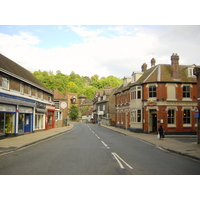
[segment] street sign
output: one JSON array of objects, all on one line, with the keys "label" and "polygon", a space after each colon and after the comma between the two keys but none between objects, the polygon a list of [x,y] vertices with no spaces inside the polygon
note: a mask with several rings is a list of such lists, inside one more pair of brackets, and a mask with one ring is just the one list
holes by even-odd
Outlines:
[{"label": "street sign", "polygon": [[195,112],[194,115],[195,118],[199,118],[199,113]]}]

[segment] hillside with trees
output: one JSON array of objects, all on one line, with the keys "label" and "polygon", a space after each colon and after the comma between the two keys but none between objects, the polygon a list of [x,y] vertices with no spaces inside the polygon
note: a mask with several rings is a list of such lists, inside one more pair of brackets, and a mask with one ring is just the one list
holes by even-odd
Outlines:
[{"label": "hillside with trees", "polygon": [[93,96],[96,90],[100,89],[104,89],[105,86],[109,86],[114,87],[119,86],[122,84],[122,80],[113,76],[104,77],[98,78],[100,77],[96,74],[90,77],[86,76],[81,76],[72,71],[70,75],[66,75],[60,72],[62,71],[58,70],[57,70],[55,75],[52,71],[42,71],[38,70],[38,71],[33,72],[33,75],[44,84],[47,88],[52,89],[58,89],[61,93],[65,94],[66,88],[68,89],[68,92],[77,93],[79,97],[82,93],[83,94],[89,99],[94,97]]}]

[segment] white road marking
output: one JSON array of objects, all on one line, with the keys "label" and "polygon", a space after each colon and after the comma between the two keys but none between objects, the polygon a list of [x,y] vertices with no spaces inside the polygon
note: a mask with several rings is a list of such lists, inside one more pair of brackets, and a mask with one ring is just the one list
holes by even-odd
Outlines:
[{"label": "white road marking", "polygon": [[114,152],[112,152],[112,154],[115,158],[122,169],[124,169],[124,167],[120,161],[120,160],[125,164],[131,169],[133,169],[130,165],[123,160],[119,155]]},{"label": "white road marking", "polygon": [[110,149],[110,146],[109,148],[107,144],[106,144],[102,141],[101,141],[104,146],[109,149]]},{"label": "white road marking", "polygon": [[99,136],[95,134],[95,136],[99,139],[101,138],[97,137]]}]

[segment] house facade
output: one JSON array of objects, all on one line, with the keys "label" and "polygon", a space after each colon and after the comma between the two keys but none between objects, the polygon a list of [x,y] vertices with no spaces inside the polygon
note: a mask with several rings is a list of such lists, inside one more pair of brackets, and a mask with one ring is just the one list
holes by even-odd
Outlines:
[{"label": "house facade", "polygon": [[115,88],[107,87],[103,90],[97,90],[94,97],[93,102],[94,106],[93,111],[93,117],[95,124],[99,118],[100,119],[102,124],[109,125],[115,125],[115,96],[114,94],[118,87]]},{"label": "house facade", "polygon": [[11,60],[1,54],[0,55],[0,136],[14,135],[18,135],[35,131],[42,130],[47,130],[54,127],[54,115],[55,107],[53,103],[53,93],[48,89],[27,70]]},{"label": "house facade", "polygon": [[[127,93],[130,93],[130,104],[129,108],[130,112],[130,127],[124,125],[126,122],[124,117],[121,117],[121,127],[128,128],[132,131],[137,132],[144,132],[148,133],[157,131],[159,125],[162,125],[167,134],[192,134],[196,133],[197,125],[194,112],[197,106],[197,80],[193,73],[194,65],[179,65],[179,57],[176,53],[171,56],[171,64],[155,64],[155,59],[151,59],[151,68],[148,70],[145,62],[142,66],[142,73],[133,73],[131,82],[128,84]],[[119,96],[124,94],[124,88],[121,93],[116,94],[116,101]],[[116,118],[120,118],[119,112],[116,108]],[[117,109],[119,104],[116,104]]]}]

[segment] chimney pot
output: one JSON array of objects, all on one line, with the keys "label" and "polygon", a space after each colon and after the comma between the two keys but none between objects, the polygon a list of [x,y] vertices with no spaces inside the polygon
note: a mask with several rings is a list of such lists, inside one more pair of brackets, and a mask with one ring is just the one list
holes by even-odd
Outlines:
[{"label": "chimney pot", "polygon": [[177,53],[173,53],[171,57],[171,61],[172,71],[172,78],[175,79],[180,79],[179,64],[179,57]]},{"label": "chimney pot", "polygon": [[151,60],[151,67],[154,67],[156,62],[156,61],[153,57]]},{"label": "chimney pot", "polygon": [[148,64],[144,63],[141,68],[142,68],[142,72],[143,72],[147,70],[147,65]]}]

